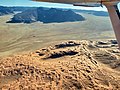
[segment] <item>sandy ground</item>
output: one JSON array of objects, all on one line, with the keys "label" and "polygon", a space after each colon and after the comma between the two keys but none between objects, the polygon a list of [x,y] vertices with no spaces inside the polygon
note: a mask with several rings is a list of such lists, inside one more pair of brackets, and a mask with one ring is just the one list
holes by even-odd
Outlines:
[{"label": "sandy ground", "polygon": [[96,41],[88,41],[84,40],[80,41],[75,41],[71,40],[73,41],[67,41],[55,44],[51,46],[39,49],[33,52],[29,52],[28,54],[15,55],[0,59],[0,89],[5,90],[119,90],[120,88],[120,51],[118,50],[118,46],[116,40]]}]

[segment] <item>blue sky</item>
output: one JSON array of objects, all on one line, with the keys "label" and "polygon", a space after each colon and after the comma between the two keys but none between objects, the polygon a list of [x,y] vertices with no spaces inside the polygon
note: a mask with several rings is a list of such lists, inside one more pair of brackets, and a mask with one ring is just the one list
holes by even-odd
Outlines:
[{"label": "blue sky", "polygon": [[105,7],[104,8],[100,7],[94,7],[96,8],[91,7],[93,8],[89,7],[80,7],[66,4],[61,4],[49,3],[41,2],[37,2],[29,0],[0,0],[0,6],[34,6],[39,7],[37,6],[42,7],[48,7],[61,8],[66,8],[79,9],[92,10],[103,11],[107,11]]}]

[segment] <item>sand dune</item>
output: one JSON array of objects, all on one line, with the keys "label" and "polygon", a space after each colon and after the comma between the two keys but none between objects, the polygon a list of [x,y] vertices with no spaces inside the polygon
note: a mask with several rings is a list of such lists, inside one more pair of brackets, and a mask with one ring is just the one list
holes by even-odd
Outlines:
[{"label": "sand dune", "polygon": [[7,89],[14,90],[65,90],[119,90],[120,88],[120,71],[119,73],[120,67],[120,52],[118,49],[117,43],[115,40],[97,41],[87,41],[81,40],[83,41],[67,41],[60,43],[44,48],[34,51],[36,52],[31,52],[27,54],[18,55],[10,56],[12,57],[2,58],[0,60],[0,89],[5,90],[9,90]]}]

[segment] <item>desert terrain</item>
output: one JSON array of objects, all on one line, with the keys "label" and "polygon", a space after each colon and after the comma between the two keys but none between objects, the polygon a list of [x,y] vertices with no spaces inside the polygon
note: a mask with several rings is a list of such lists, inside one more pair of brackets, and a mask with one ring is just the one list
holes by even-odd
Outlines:
[{"label": "desert terrain", "polygon": [[87,19],[81,22],[76,22],[54,23],[44,24],[40,22],[30,23],[32,24],[18,23],[6,23],[13,15],[0,16],[0,89],[3,90],[120,90],[120,52],[118,48],[117,42],[115,39],[114,33],[112,29],[109,17],[96,16],[88,14],[80,14]]},{"label": "desert terrain", "polygon": [[0,88],[3,90],[119,90],[120,88],[120,71],[119,73],[120,67],[120,52],[117,45],[115,40],[99,41],[89,41],[83,40],[79,41],[75,41],[71,40],[73,41],[67,41],[60,43],[47,47],[39,49],[33,52],[29,52],[28,54],[15,55],[7,57],[8,58],[1,58],[0,69]]},{"label": "desert terrain", "polygon": [[44,24],[40,22],[30,23],[32,24],[16,23],[6,23],[6,21],[8,21],[14,16],[12,15],[0,16],[0,56],[4,56],[18,53],[22,51],[22,52],[27,51],[33,51],[40,48],[45,46],[49,46],[50,44],[66,40],[86,40],[109,39],[114,39],[115,37],[113,33],[114,33],[112,29],[112,28],[109,17],[96,16],[88,14],[82,14],[82,13],[80,14],[86,18],[86,20],[84,21],[72,22],[58,23],[54,23]]}]

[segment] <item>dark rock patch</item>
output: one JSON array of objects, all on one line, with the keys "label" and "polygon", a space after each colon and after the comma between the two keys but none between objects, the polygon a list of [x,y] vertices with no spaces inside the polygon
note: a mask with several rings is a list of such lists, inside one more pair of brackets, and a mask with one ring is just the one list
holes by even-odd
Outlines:
[{"label": "dark rock patch", "polygon": [[70,55],[75,55],[79,53],[75,51],[60,51],[58,52],[51,53],[44,59],[53,58],[59,58],[63,56],[68,56],[68,55],[72,56]]},{"label": "dark rock patch", "polygon": [[118,40],[111,40],[109,41],[113,44],[118,44],[117,41]]}]

